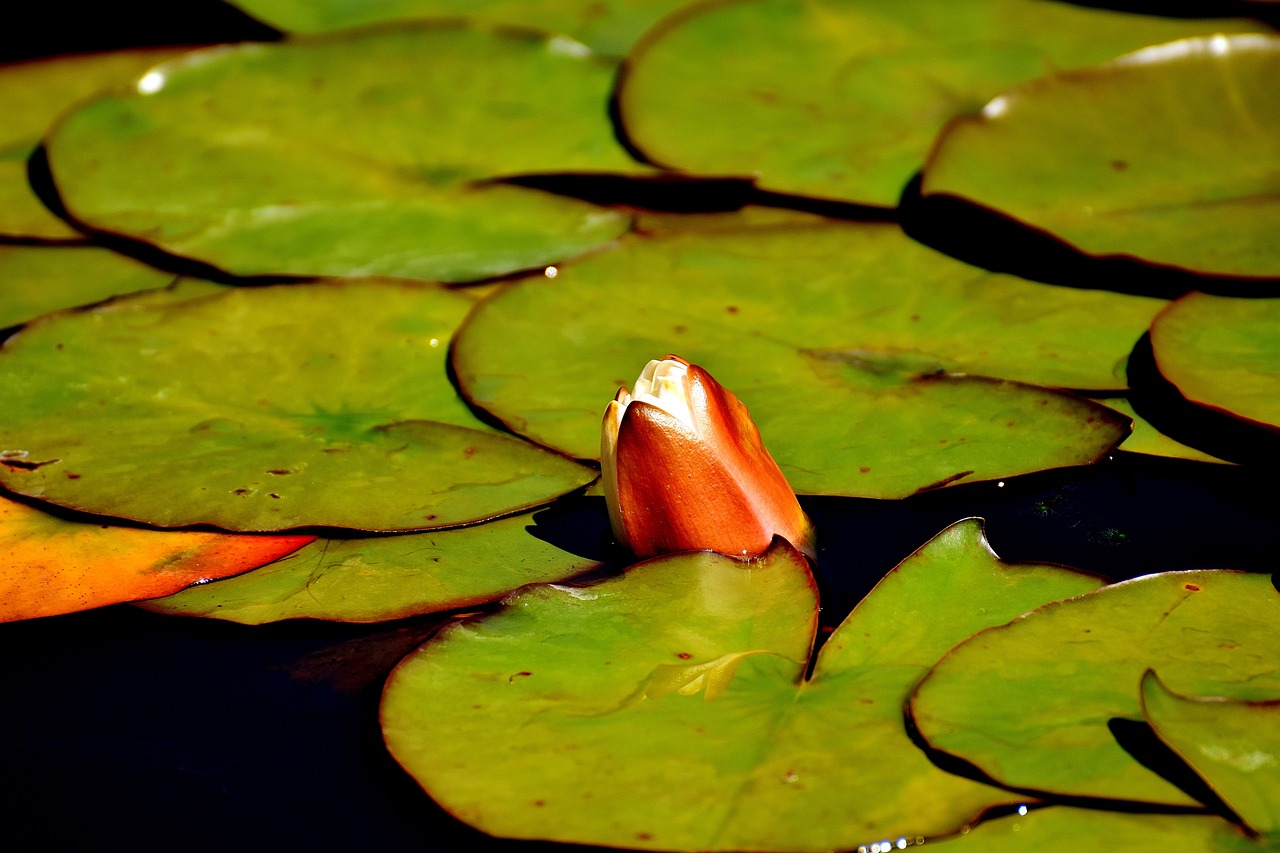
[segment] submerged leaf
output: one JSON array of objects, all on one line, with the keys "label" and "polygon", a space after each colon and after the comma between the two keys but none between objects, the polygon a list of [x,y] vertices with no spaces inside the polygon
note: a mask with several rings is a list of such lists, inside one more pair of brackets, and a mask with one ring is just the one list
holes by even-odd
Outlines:
[{"label": "submerged leaf", "polygon": [[[486,832],[502,836],[670,850],[844,850],[887,834],[934,835],[956,830],[989,805],[1011,802],[1009,793],[940,771],[915,747],[903,726],[901,704],[916,679],[954,643],[987,625],[998,624],[1046,601],[1095,589],[1099,581],[1058,567],[1004,564],[989,550],[978,522],[970,520],[947,529],[888,576],[822,647],[811,679],[803,678],[817,621],[816,589],[804,559],[781,542],[760,561],[741,562],[708,553],[663,557],[634,566],[625,575],[591,585],[531,587],[508,598],[502,611],[448,627],[398,666],[385,690],[381,714],[385,741],[392,753],[444,808]],[[957,601],[981,602],[981,606],[955,607]]]}]

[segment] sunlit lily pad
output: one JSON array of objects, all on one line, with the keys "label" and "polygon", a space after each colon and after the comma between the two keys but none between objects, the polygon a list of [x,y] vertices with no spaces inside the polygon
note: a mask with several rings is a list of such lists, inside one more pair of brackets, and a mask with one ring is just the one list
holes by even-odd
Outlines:
[{"label": "sunlit lily pad", "polygon": [[1129,256],[1199,272],[1248,277],[1280,277],[1280,99],[1275,97],[1275,83],[1280,77],[1280,37],[1256,34],[1183,40],[1142,50],[1095,68],[1049,76],[1010,91],[988,103],[979,116],[955,120],[939,140],[923,177],[922,192],[962,196],[1049,232],[1088,254]]},{"label": "sunlit lily pad", "polygon": [[1083,850],[1195,850],[1204,853],[1260,853],[1277,849],[1249,838],[1240,828],[1217,816],[1191,815],[1134,814],[1057,806],[1034,810],[1026,814],[984,821],[965,834],[939,848],[945,853],[966,853],[972,851],[986,853],[1018,853],[1078,853]]},{"label": "sunlit lily pad", "polygon": [[1017,800],[1009,793],[941,771],[909,740],[900,707],[913,682],[952,644],[985,626],[1000,623],[1044,602],[1094,589],[1098,579],[1051,566],[1002,564],[989,549],[976,520],[950,527],[892,572],[827,641],[810,680],[803,679],[817,621],[817,593],[804,559],[781,543],[760,560],[744,563],[708,553],[659,558],[633,567],[623,576],[588,586],[536,586],[509,597],[500,612],[448,627],[396,668],[385,690],[381,715],[385,740],[394,756],[445,809],[492,835],[669,850],[845,850],[885,834],[933,836],[958,829],[987,806]]},{"label": "sunlit lily pad", "polygon": [[[537,536],[538,516],[521,515],[456,530],[361,539],[320,539],[294,554],[261,569],[222,582],[203,585],[140,606],[152,611],[181,615],[206,616],[254,625],[297,617],[357,622],[376,622],[490,602],[526,584],[561,581],[599,566],[597,561],[571,553]],[[599,537],[607,532],[608,520],[602,515],[596,519]]]},{"label": "sunlit lily pad", "polygon": [[294,33],[316,33],[384,21],[414,17],[465,15],[497,23],[527,26],[568,35],[584,43],[597,52],[622,56],[639,36],[663,15],[681,6],[687,0],[378,0],[233,0],[235,5],[274,27]]},{"label": "sunlit lily pad", "polygon": [[520,433],[579,457],[597,456],[603,404],[650,359],[671,351],[705,367],[749,406],[771,452],[798,491],[896,498],[938,483],[996,477],[1095,460],[1128,432],[1124,418],[1073,396],[981,376],[1081,387],[1115,386],[1127,352],[1165,301],[1140,297],[1053,287],[977,270],[914,243],[891,225],[834,225],[681,235],[638,241],[562,266],[552,284],[517,284],[477,307],[455,346],[455,368],[467,397]]},{"label": "sunlit lily pad", "polygon": [[627,230],[627,215],[533,190],[486,183],[487,179],[523,173],[579,171],[635,171],[639,168],[616,142],[606,112],[613,65],[537,33],[420,22],[270,45],[249,45],[198,52],[140,78],[133,90],[93,101],[58,124],[47,142],[54,181],[72,215],[96,229],[119,232],[239,274],[389,275],[444,280],[470,280],[538,266],[583,252]]},{"label": "sunlit lily pad", "polygon": [[1259,26],[1242,20],[1175,20],[1088,9],[1042,0],[898,0],[888,3],[873,0],[734,0],[696,4],[650,31],[629,56],[618,94],[624,126],[631,141],[656,163],[702,173],[756,175],[761,186],[771,190],[885,206],[895,206],[906,183],[922,165],[935,136],[951,117],[974,112],[1004,89],[1054,70],[1092,65],[1147,45],[1203,33],[1242,31]]},{"label": "sunlit lily pad", "polygon": [[148,530],[64,519],[0,496],[0,622],[75,612],[115,603],[167,595],[182,588],[254,569],[311,542],[312,536],[250,536],[205,532]]},{"label": "sunlit lily pad", "polygon": [[1079,599],[1049,605],[1009,625],[979,634],[948,654],[926,678],[911,701],[911,711],[921,735],[933,746],[974,763],[998,782],[1019,788],[1063,794],[1181,805],[1195,804],[1186,793],[1141,765],[1118,744],[1108,725],[1112,718],[1142,720],[1139,684],[1146,669],[1155,669],[1170,688],[1184,695],[1216,695],[1248,700],[1280,696],[1280,597],[1268,576],[1225,571],[1191,571],[1152,575],[1111,586]]},{"label": "sunlit lily pad", "polygon": [[1159,371],[1189,401],[1280,431],[1280,299],[1242,299],[1191,293],[1173,303],[1155,319],[1151,329],[1151,345]]},{"label": "sunlit lily pad", "polygon": [[483,427],[458,398],[446,375],[445,356],[453,330],[472,302],[437,286],[368,281],[237,289],[169,306],[149,299],[120,300],[89,311],[56,315],[20,330],[0,352],[0,482],[13,491],[79,509],[170,526],[207,523],[238,530],[277,530],[309,525],[328,525],[373,530],[422,529],[480,520],[534,506],[591,481],[594,472],[550,452]]},{"label": "sunlit lily pad", "polygon": [[52,213],[35,195],[28,180],[27,161],[49,125],[58,114],[102,89],[126,83],[152,65],[179,55],[181,51],[171,48],[161,48],[53,58],[32,62],[0,66],[0,113],[4,118],[0,128],[0,234],[7,236],[59,239],[79,238],[79,234]]},{"label": "sunlit lily pad", "polygon": [[172,275],[107,250],[85,246],[0,246],[0,328],[21,324],[47,312],[99,302],[110,297],[164,286],[174,280]]},{"label": "sunlit lily pad", "polygon": [[1280,845],[1280,695],[1267,701],[1247,702],[1182,696],[1170,691],[1152,671],[1142,679],[1141,690],[1144,714],[1161,739],[1178,753],[1252,830],[1271,836]]}]

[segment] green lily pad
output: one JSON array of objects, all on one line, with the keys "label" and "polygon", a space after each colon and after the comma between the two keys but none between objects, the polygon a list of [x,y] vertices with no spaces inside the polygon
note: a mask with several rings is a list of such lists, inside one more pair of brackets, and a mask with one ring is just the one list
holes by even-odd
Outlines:
[{"label": "green lily pad", "polygon": [[1056,806],[1031,811],[1027,814],[984,821],[956,840],[947,842],[942,848],[946,853],[1025,851],[1029,853],[1078,853],[1082,850],[1195,850],[1207,853],[1261,853],[1278,849],[1250,838],[1238,827],[1216,816],[1188,815],[1132,814]]},{"label": "green lily pad", "polygon": [[381,711],[384,738],[393,755],[444,808],[493,835],[667,850],[845,850],[885,834],[930,837],[958,829],[985,808],[1016,796],[936,768],[905,733],[901,703],[916,679],[951,645],[986,625],[997,624],[1043,602],[1096,588],[1099,580],[1055,566],[1003,564],[989,549],[977,520],[951,526],[887,576],[820,650],[812,678],[803,678],[817,622],[817,594],[805,560],[781,542],[758,561],[743,563],[708,552],[659,558],[634,566],[625,575],[587,586],[536,586],[510,596],[500,612],[448,627],[399,665],[387,683]]},{"label": "green lily pad", "polygon": [[1093,255],[1122,255],[1205,273],[1245,277],[1280,277],[1280,100],[1273,95],[1280,72],[1280,37],[1254,34],[1183,40],[1142,50],[1101,66],[1044,77],[992,99],[979,116],[957,119],[940,138],[923,176],[922,193],[962,196],[1023,221]]},{"label": "green lily pad", "polygon": [[599,53],[623,56],[638,37],[665,14],[683,5],[687,0],[377,0],[233,0],[233,4],[274,27],[293,33],[317,33],[385,21],[415,17],[463,15],[495,23],[534,27],[571,36]]},{"label": "green lily pad", "polygon": [[174,276],[110,251],[87,246],[0,246],[0,328],[18,325],[48,312],[99,302],[110,297],[163,287],[174,280]]},{"label": "green lily pad", "polygon": [[1154,672],[1147,672],[1142,681],[1141,691],[1144,714],[1158,735],[1206,780],[1227,805],[1254,831],[1272,836],[1280,844],[1280,701],[1243,702],[1214,698],[1197,699],[1179,695],[1169,690]]},{"label": "green lily pad", "polygon": [[1117,742],[1107,726],[1112,718],[1142,720],[1139,683],[1147,668],[1156,669],[1171,688],[1184,695],[1220,695],[1250,701],[1280,695],[1280,598],[1267,575],[1223,571],[1189,571],[1151,575],[1111,586],[1079,599],[1052,604],[1006,626],[976,635],[939,662],[913,695],[909,708],[921,734],[931,746],[972,762],[997,782],[1019,789],[1177,805],[1196,804],[1186,793],[1137,763]]},{"label": "green lily pad", "polygon": [[81,237],[78,233],[48,210],[33,192],[27,177],[27,161],[48,127],[61,112],[103,89],[125,83],[153,65],[181,54],[172,47],[61,57],[0,67],[0,114],[5,118],[0,130],[0,235],[19,237],[67,240]]},{"label": "green lily pad", "polygon": [[[537,516],[520,515],[470,527],[426,533],[362,539],[320,539],[287,558],[223,582],[204,584],[167,597],[139,604],[144,609],[168,614],[211,617],[248,624],[261,624],[285,619],[308,618],[355,622],[376,622],[488,603],[526,584],[558,582],[600,566],[599,562],[564,550],[535,535]],[[601,515],[598,534],[604,537],[609,522]]]},{"label": "green lily pad", "polygon": [[437,286],[368,281],[237,289],[172,305],[150,299],[122,299],[88,311],[54,315],[25,327],[0,349],[0,483],[16,492],[74,508],[168,527],[208,523],[235,530],[275,530],[320,524],[374,530],[425,529],[487,519],[542,503],[593,480],[595,473],[556,454],[484,428],[457,397],[446,375],[445,356],[455,326],[473,302]]},{"label": "green lily pad", "polygon": [[1243,299],[1191,293],[1171,304],[1151,325],[1151,344],[1159,372],[1190,401],[1275,430],[1280,430],[1280,299]]},{"label": "green lily pad", "polygon": [[761,228],[637,240],[560,267],[553,284],[515,284],[476,308],[455,344],[454,366],[465,394],[519,433],[583,459],[597,456],[603,405],[650,359],[671,351],[705,367],[749,406],[772,453],[797,491],[898,498],[938,483],[1008,476],[1042,468],[1085,463],[1104,455],[1128,430],[1123,417],[1073,396],[981,375],[1080,387],[1116,385],[1126,354],[1165,301],[1111,293],[1058,288],[974,269],[916,244],[893,225],[843,225]]},{"label": "green lily pad", "polygon": [[1119,449],[1136,453],[1182,459],[1229,464],[1224,460],[1196,448],[1182,443],[1162,433],[1137,413],[1126,398],[1107,398],[1097,401],[1133,420],[1133,433],[1122,442]]},{"label": "green lily pad", "polygon": [[621,113],[628,138],[656,163],[703,173],[757,175],[759,185],[770,190],[893,207],[909,180],[923,164],[935,136],[950,118],[973,112],[1002,91],[1056,69],[1088,66],[1147,45],[1203,33],[1249,31],[1259,25],[1242,20],[1175,20],[1089,9],[1043,0],[899,0],[890,4],[871,0],[734,0],[696,5],[651,30],[630,54],[618,92]]},{"label": "green lily pad", "polygon": [[133,90],[93,101],[60,122],[47,141],[50,169],[70,213],[93,228],[118,232],[238,274],[383,275],[455,281],[477,279],[545,265],[609,241],[629,227],[629,216],[578,201],[488,180],[522,173],[639,170],[614,138],[605,108],[613,74],[612,64],[538,33],[488,30],[456,24],[418,22],[271,45],[249,45],[198,52],[140,77]]}]

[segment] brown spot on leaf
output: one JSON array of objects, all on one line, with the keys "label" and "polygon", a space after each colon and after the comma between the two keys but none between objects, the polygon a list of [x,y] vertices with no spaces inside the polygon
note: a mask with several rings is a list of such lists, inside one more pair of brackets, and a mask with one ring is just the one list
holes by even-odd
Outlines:
[{"label": "brown spot on leaf", "polygon": [[685,652],[677,653],[677,657],[683,660],[689,659],[693,656],[689,653]]},{"label": "brown spot on leaf", "polygon": [[1128,162],[1122,159],[1115,159],[1110,162],[1111,168],[1116,171],[1125,171],[1129,166]]},{"label": "brown spot on leaf", "polygon": [[1184,589],[1191,591],[1200,591],[1201,588],[1197,585],[1189,583],[1184,585]]}]

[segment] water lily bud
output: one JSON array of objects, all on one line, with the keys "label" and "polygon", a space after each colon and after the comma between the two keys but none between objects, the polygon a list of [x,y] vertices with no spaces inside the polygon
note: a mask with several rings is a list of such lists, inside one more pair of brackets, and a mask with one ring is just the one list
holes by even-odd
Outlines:
[{"label": "water lily bud", "polygon": [[649,362],[636,382],[634,394],[623,387],[606,409],[602,431],[602,475],[612,527],[618,541],[641,557],[682,550],[711,550],[733,556],[757,556],[766,550],[776,534],[813,557],[814,530],[782,473],[766,449],[746,407],[706,371],[675,356]]}]

